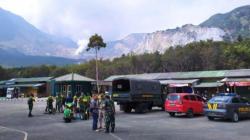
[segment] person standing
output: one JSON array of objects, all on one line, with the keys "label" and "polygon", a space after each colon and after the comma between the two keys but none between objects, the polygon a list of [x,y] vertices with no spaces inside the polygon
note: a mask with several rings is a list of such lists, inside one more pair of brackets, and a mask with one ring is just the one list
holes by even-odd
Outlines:
[{"label": "person standing", "polygon": [[53,108],[54,110],[53,105],[54,100],[52,96],[49,96],[47,100],[48,110],[47,109],[48,113],[54,113]]},{"label": "person standing", "polygon": [[99,97],[99,103],[98,101],[99,105],[99,119],[98,117],[99,125],[99,129],[102,129],[103,127],[103,122],[105,110],[104,112],[105,101],[105,97],[104,94],[101,94]]},{"label": "person standing", "polygon": [[35,102],[34,95],[31,93],[27,102],[29,110],[29,111],[28,117],[33,117],[32,113],[33,105],[34,100]]},{"label": "person standing", "polygon": [[115,108],[113,100],[111,100],[109,95],[106,95],[105,106],[104,105],[105,113],[105,123],[106,131],[104,132],[109,133],[109,127],[111,127],[111,133],[114,133],[115,125]]},{"label": "person standing", "polygon": [[56,95],[56,112],[57,110],[60,114],[62,111],[62,98],[60,94],[59,93],[57,97]]},{"label": "person standing", "polygon": [[64,110],[65,106],[66,99],[65,95],[62,94],[61,98],[62,102],[62,110]]},{"label": "person standing", "polygon": [[98,109],[98,98],[95,94],[92,101],[91,100],[90,109],[92,114],[93,120],[92,130],[97,131],[98,117],[98,112],[99,114]]}]

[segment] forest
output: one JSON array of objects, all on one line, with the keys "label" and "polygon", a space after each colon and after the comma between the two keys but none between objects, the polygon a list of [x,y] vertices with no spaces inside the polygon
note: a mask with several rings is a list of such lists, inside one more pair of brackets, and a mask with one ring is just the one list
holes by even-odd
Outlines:
[{"label": "forest", "polygon": [[[146,53],[139,55],[137,55],[132,52],[126,55],[122,55],[121,57],[110,60],[105,60],[101,59],[98,61],[99,71],[99,78],[103,80],[104,79],[112,75],[131,74],[151,73],[164,72],[177,72],[192,71],[215,70],[245,69],[250,68],[250,39],[239,39],[234,42],[217,41],[209,40],[205,41],[195,42],[182,46],[171,47],[163,53],[156,52],[154,53]],[[7,80],[11,78],[16,78],[23,77],[27,78],[32,77],[48,77],[46,76],[57,77],[69,73],[73,72],[95,79],[95,62],[94,58],[89,61],[82,64],[74,65],[60,66],[54,66],[46,65],[25,67],[13,68],[4,68],[0,66],[0,80]]]}]

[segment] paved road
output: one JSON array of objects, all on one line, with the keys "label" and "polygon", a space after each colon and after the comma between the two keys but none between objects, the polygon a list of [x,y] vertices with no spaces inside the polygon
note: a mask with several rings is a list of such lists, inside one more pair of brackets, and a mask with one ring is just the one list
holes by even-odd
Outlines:
[{"label": "paved road", "polygon": [[62,114],[56,114],[54,115],[42,114],[45,107],[45,102],[41,101],[36,103],[34,106],[34,118],[27,118],[27,112],[26,100],[19,100],[17,101],[0,101],[0,140],[24,140],[26,136],[28,140],[51,140],[49,139],[58,140],[86,140],[90,139],[117,140],[150,140],[154,139],[165,140],[216,140],[250,140],[250,120],[243,120],[238,123],[232,123],[229,121],[218,120],[214,121],[208,121],[206,117],[200,116],[190,119],[183,116],[172,118],[164,112],[157,110],[144,114],[134,114],[136,113],[127,114],[118,111],[116,116],[117,124],[116,122],[117,128],[115,134],[106,134],[103,132],[93,132],[91,129],[92,120],[86,121],[77,120],[71,123],[64,123],[62,119]]}]

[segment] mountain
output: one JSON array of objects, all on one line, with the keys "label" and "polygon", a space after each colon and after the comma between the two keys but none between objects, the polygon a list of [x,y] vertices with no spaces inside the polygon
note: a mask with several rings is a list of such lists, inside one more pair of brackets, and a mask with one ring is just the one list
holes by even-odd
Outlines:
[{"label": "mountain", "polygon": [[0,62],[1,66],[6,67],[15,67],[32,66],[45,64],[50,65],[56,65],[61,66],[71,64],[77,64],[81,62],[82,60],[71,59],[59,57],[45,56],[35,56],[25,55],[19,52],[14,49],[5,49],[0,47]]},{"label": "mountain", "polygon": [[[138,54],[147,53],[151,53],[158,51],[162,53],[171,46],[185,45],[192,42],[211,39],[215,41],[220,41],[228,39],[232,41],[237,39],[240,34],[243,38],[250,37],[250,5],[247,6],[240,7],[224,14],[217,14],[211,17],[207,20],[198,25],[187,24],[173,29],[169,29],[148,33],[134,33],[129,35],[122,39],[113,41],[107,42],[107,47],[100,50],[100,57],[105,58],[112,58],[119,57],[123,54],[133,53]],[[43,32],[39,30],[19,16],[13,14],[0,8],[0,49],[9,52],[15,50],[16,53],[10,56],[16,59],[15,55],[19,54],[26,58],[38,56],[43,58],[32,59],[39,61],[40,65],[41,59],[49,61],[50,58],[55,57],[52,61],[58,60],[58,57],[74,58],[78,57],[75,54],[77,47],[76,43],[69,39],[54,36]],[[89,52],[84,54],[85,59],[90,59],[94,58],[94,53]],[[0,57],[5,54],[1,53]],[[63,62],[55,62],[57,63],[62,63]],[[45,59],[44,56],[48,56]]]},{"label": "mountain", "polygon": [[101,51],[101,57],[106,58],[112,58],[121,56],[123,54],[127,54],[132,52],[136,54],[141,54],[146,52],[151,53],[157,51],[162,53],[171,46],[184,45],[189,43],[198,41],[211,39],[215,41],[229,40],[233,41],[237,39],[238,35],[241,35],[243,38],[250,37],[250,6],[244,6],[235,9],[230,12],[223,14],[217,14],[211,17],[207,20],[198,25],[187,24],[181,27],[178,27],[174,29],[169,29],[155,32],[151,33],[143,33],[131,34],[124,38],[123,39],[110,42],[106,43],[108,47]]},{"label": "mountain", "polygon": [[43,32],[39,30],[35,27],[26,21],[21,17],[11,13],[5,10],[0,8],[0,42],[1,48],[4,48],[5,50],[10,49],[14,49],[17,51],[26,55],[41,56],[47,56],[66,57],[70,58],[74,57],[74,53],[77,48],[77,44],[71,40],[67,38],[57,37]]},{"label": "mountain", "polygon": [[217,14],[211,17],[207,20],[200,24],[200,26],[207,27],[215,27],[219,28],[223,30],[234,39],[235,39],[240,35],[246,38],[249,37],[250,37],[250,5],[248,5],[246,6],[240,7],[235,9],[230,12],[223,14]]},{"label": "mountain", "polygon": [[[102,50],[101,52],[101,56],[105,58],[105,56],[110,56],[115,57],[120,56],[123,54],[127,54],[131,52],[138,54],[141,54],[147,52],[147,53],[151,53],[156,51],[163,52],[168,48],[171,46],[184,45],[188,43],[194,42],[196,41],[212,39],[212,40],[219,41],[223,40],[225,33],[222,29],[214,27],[202,27],[195,25],[188,24],[174,29],[169,29],[161,31],[159,31],[151,33],[141,33],[128,35],[128,36],[124,38],[124,39],[106,43],[108,47]],[[112,52],[109,51],[112,50]]]}]

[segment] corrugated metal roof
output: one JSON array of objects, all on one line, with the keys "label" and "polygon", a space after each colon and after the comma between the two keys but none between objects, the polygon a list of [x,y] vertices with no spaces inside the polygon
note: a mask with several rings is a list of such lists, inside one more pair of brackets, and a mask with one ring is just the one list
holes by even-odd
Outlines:
[{"label": "corrugated metal roof", "polygon": [[0,81],[0,85],[6,84],[5,83],[6,81]]},{"label": "corrugated metal roof", "polygon": [[5,82],[12,82],[19,83],[23,83],[38,82],[47,82],[51,80],[53,78],[51,77],[36,77],[32,78],[14,78],[7,81]]},{"label": "corrugated metal roof", "polygon": [[207,83],[203,82],[205,83],[200,83],[200,84],[193,86],[196,88],[206,88],[215,87],[219,87],[223,85],[223,83],[213,82],[205,82]]},{"label": "corrugated metal roof", "polygon": [[18,87],[37,87],[42,86],[45,84],[43,83],[33,83],[31,84],[20,84],[6,85],[1,85],[0,88],[5,88]]},{"label": "corrugated metal roof", "polygon": [[96,80],[80,75],[75,73],[71,73],[66,75],[65,75],[55,78],[55,81],[59,82],[68,81],[87,81],[91,82]]},{"label": "corrugated metal roof", "polygon": [[200,80],[198,79],[192,79],[188,80],[160,80],[160,83],[163,84],[191,84],[196,82]]},{"label": "corrugated metal roof", "polygon": [[114,75],[109,77],[104,81],[111,81],[117,77],[130,77],[132,76],[136,78],[147,79],[161,80],[174,79],[190,79],[209,78],[214,78],[237,77],[250,77],[250,69],[240,69],[236,70],[226,70],[208,71],[200,71],[182,72],[178,72],[160,73],[148,73],[132,75]]}]

